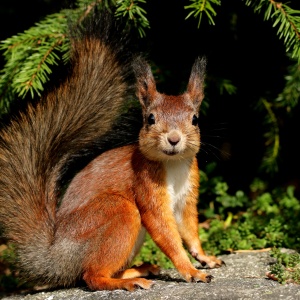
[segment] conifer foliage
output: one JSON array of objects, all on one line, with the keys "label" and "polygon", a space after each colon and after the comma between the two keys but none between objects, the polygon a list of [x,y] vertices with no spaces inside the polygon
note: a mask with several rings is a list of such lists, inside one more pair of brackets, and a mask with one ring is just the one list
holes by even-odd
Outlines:
[{"label": "conifer foliage", "polygon": [[[116,17],[125,19],[128,26],[136,28],[139,36],[145,37],[147,30],[150,26],[145,8],[147,4],[147,0],[77,0],[73,9],[64,9],[57,13],[49,15],[43,20],[26,30],[1,42],[0,46],[5,62],[4,68],[0,72],[0,115],[9,111],[9,107],[13,100],[30,95],[33,98],[41,95],[55,65],[66,63],[69,57],[68,52],[69,48],[68,25],[69,21],[81,22],[94,6],[113,8]],[[254,13],[260,13],[266,22],[272,22],[278,37],[284,44],[291,63],[285,78],[286,84],[282,92],[274,99],[263,97],[259,100],[257,107],[265,114],[264,129],[266,151],[262,161],[261,168],[264,172],[275,173],[278,169],[278,159],[281,145],[280,140],[280,130],[277,115],[283,111],[288,115],[298,104],[300,93],[300,73],[299,69],[300,59],[300,10],[293,9],[289,3],[283,3],[273,0],[241,0],[247,6],[251,7]],[[212,25],[217,23],[217,15],[222,6],[227,4],[217,0],[187,0],[183,7],[186,13],[186,19],[193,17],[198,19],[198,28],[205,21]]]},{"label": "conifer foliage", "polygon": [[78,0],[74,9],[64,9],[57,13],[49,15],[43,20],[37,23],[32,27],[24,31],[1,42],[0,49],[3,53],[6,63],[0,74],[0,114],[8,112],[9,104],[17,97],[24,98],[29,92],[33,99],[36,95],[40,96],[44,88],[45,83],[48,81],[54,65],[67,62],[69,58],[68,51],[70,47],[68,35],[68,25],[71,21],[80,23],[91,11],[94,6],[99,6],[100,10],[103,6],[109,7],[116,6],[115,12],[117,18],[126,17],[130,26],[135,26],[138,30],[141,36],[145,35],[144,29],[150,26],[145,16],[145,11],[138,5],[146,0],[138,0],[134,2],[125,0],[114,1],[112,0],[103,1],[99,0]]}]

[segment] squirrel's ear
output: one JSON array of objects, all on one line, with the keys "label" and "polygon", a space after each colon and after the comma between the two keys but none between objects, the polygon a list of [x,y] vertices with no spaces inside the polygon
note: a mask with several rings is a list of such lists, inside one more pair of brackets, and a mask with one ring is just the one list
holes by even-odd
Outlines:
[{"label": "squirrel's ear", "polygon": [[148,63],[141,57],[137,57],[134,61],[133,65],[133,69],[136,77],[136,93],[142,106],[147,108],[154,97],[156,92],[156,86],[154,78],[150,67]]},{"label": "squirrel's ear", "polygon": [[204,58],[200,58],[198,57],[193,65],[187,89],[187,92],[190,96],[193,101],[195,106],[199,107],[204,97],[204,84],[206,65],[206,59]]}]

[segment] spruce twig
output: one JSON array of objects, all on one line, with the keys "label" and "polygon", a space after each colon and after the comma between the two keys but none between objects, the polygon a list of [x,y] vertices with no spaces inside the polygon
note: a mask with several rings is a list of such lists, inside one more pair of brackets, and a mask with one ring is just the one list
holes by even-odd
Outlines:
[{"label": "spruce twig", "polygon": [[37,23],[32,27],[27,30],[1,42],[0,49],[3,53],[6,63],[0,73],[0,107],[1,113],[7,112],[10,104],[16,97],[24,98],[29,93],[33,99],[37,95],[40,97],[45,85],[48,81],[54,65],[68,62],[69,56],[70,43],[68,34],[68,24],[70,20],[81,23],[86,16],[92,11],[93,7],[98,6],[100,10],[104,7],[111,8],[116,6],[115,11],[116,18],[124,17],[128,19],[129,26],[133,25],[137,27],[141,36],[145,36],[145,28],[149,27],[149,23],[146,17],[146,11],[141,8],[140,4],[145,2],[145,0],[121,0],[117,1],[113,0],[77,0],[75,9],[66,9],[62,10],[58,13],[49,15],[43,20]]},{"label": "spruce twig", "polygon": [[186,8],[184,9],[191,10],[186,17],[186,19],[187,19],[192,16],[199,19],[198,20],[198,27],[199,29],[200,25],[202,18],[204,12],[206,16],[207,16],[209,24],[214,25],[215,25],[214,18],[217,14],[215,10],[214,6],[220,6],[222,1],[218,0],[190,0],[191,4],[183,7]]},{"label": "spruce twig", "polygon": [[278,2],[274,0],[246,0],[245,4],[249,6],[253,7],[255,12],[259,12],[264,11],[264,20],[273,20],[273,27],[278,27],[277,33],[280,39],[283,39],[284,44],[286,48],[286,51],[291,53],[291,58],[297,58],[300,63],[300,11],[292,9],[291,7],[284,3]]}]

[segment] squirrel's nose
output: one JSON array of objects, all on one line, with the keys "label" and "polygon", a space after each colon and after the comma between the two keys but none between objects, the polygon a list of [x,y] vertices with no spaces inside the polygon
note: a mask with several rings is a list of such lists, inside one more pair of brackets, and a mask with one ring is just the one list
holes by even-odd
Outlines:
[{"label": "squirrel's nose", "polygon": [[181,138],[178,132],[174,131],[175,132],[171,132],[168,136],[167,139],[170,144],[170,145],[175,146],[180,142]]}]

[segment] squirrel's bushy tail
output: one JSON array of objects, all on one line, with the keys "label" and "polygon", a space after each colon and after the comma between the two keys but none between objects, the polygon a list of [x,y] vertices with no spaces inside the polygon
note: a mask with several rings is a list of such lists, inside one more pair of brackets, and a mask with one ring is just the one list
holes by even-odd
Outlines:
[{"label": "squirrel's bushy tail", "polygon": [[81,151],[97,141],[110,129],[131,89],[128,80],[130,76],[130,56],[126,51],[120,34],[116,36],[116,29],[114,23],[108,13],[102,13],[90,20],[85,28],[72,31],[71,72],[60,86],[47,93],[36,105],[29,105],[25,112],[21,112],[0,130],[0,221],[3,225],[5,235],[16,244],[20,257],[20,263],[22,267],[35,277],[43,277],[45,281],[55,281],[59,284],[69,284],[80,271],[76,269],[76,259],[70,263],[74,265],[74,275],[71,270],[67,270],[70,279],[59,279],[64,276],[59,270],[53,271],[48,271],[54,264],[58,265],[62,262],[54,255],[50,253],[54,243],[55,229],[55,214],[59,200],[58,183],[63,168],[69,161]]}]

